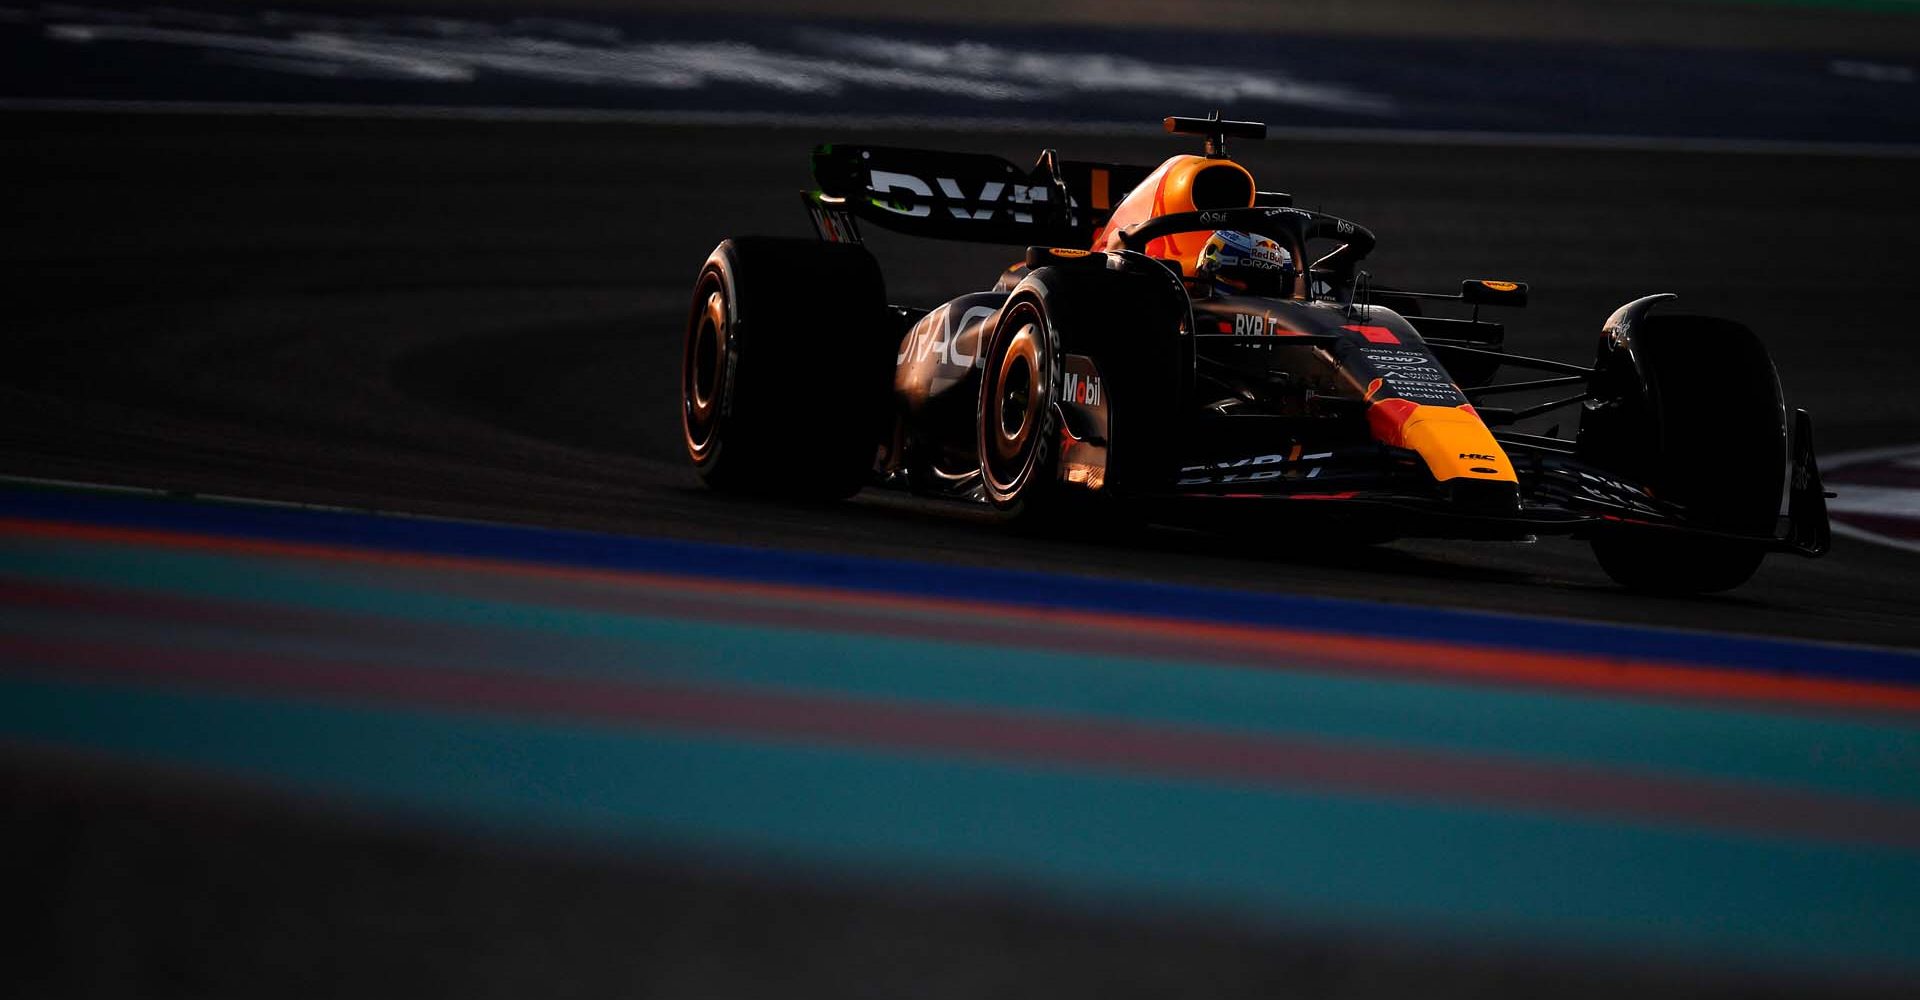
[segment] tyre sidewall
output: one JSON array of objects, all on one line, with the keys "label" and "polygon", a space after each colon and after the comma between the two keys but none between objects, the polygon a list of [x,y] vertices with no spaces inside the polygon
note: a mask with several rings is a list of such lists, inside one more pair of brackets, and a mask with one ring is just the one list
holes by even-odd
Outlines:
[{"label": "tyre sidewall", "polygon": [[[1062,354],[1056,329],[1041,298],[1029,291],[1016,294],[1001,312],[988,340],[976,411],[976,437],[983,493],[990,504],[1012,516],[1036,516],[1061,497],[1057,474],[1059,423],[1055,402],[1059,397]],[[1016,340],[1032,329],[1039,369],[1029,383],[1031,398],[1018,461],[1002,458],[995,445],[996,424],[1002,424],[1007,356]]]}]

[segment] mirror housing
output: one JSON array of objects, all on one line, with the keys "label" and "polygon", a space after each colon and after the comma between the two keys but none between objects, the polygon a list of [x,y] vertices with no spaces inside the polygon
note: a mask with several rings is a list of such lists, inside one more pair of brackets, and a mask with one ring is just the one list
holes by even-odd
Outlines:
[{"label": "mirror housing", "polygon": [[1528,287],[1527,283],[1492,279],[1467,279],[1462,282],[1460,300],[1469,304],[1520,307],[1526,306],[1528,299]]}]

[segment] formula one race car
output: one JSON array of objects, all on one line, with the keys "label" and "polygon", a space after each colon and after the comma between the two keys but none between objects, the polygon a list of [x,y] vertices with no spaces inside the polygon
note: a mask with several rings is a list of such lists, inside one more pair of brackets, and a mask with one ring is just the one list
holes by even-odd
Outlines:
[{"label": "formula one race car", "polygon": [[[1592,366],[1505,353],[1503,325],[1480,319],[1480,307],[1524,306],[1529,289],[1517,281],[1465,280],[1456,294],[1415,293],[1376,287],[1359,265],[1376,239],[1350,220],[1296,208],[1287,194],[1265,191],[1225,151],[1228,137],[1264,138],[1265,125],[1215,116],[1166,119],[1167,130],[1207,137],[1205,155],[1175,155],[1155,168],[1064,160],[1048,149],[1029,172],[996,157],[876,146],[822,145],[812,155],[818,189],[805,196],[819,239],[732,238],[719,244],[697,276],[683,354],[684,441],[697,472],[711,487],[803,498],[845,497],[871,484],[987,504],[1026,524],[1110,523],[1112,516],[1218,526],[1245,512],[1308,537],[1522,539],[1547,532],[1588,538],[1607,574],[1628,587],[1667,592],[1722,591],[1748,580],[1767,551],[1822,555],[1830,535],[1807,413],[1795,410],[1790,429],[1773,363],[1756,335],[1732,321],[1657,312],[1671,294],[1627,302],[1602,324]],[[858,219],[914,235],[1027,246],[1024,258],[984,289],[927,309],[887,304],[877,261],[860,240]],[[1516,421],[1579,405],[1573,438],[1510,430]],[[1425,315],[1420,306],[1440,300],[1472,313],[1463,319]],[[1485,400],[1557,394],[1518,408],[1495,408]],[[1502,368],[1541,374],[1496,382]]]}]

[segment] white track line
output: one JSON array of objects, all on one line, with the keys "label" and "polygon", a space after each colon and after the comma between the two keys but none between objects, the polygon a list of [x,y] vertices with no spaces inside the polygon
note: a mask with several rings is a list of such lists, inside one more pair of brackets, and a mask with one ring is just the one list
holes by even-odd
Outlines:
[{"label": "white track line", "polygon": [[1920,456],[1920,444],[1907,444],[1851,451],[1831,456],[1821,456],[1818,461],[1823,473],[1833,471],[1850,466],[1908,454]]},{"label": "white track line", "polygon": [[1920,554],[1920,544],[1891,538],[1861,529],[1839,521],[1831,521],[1831,529],[1835,533],[1859,540],[1914,553]]},{"label": "white track line", "polygon": [[[1908,444],[1848,452],[1820,459],[1819,464],[1823,474],[1852,466],[1910,454],[1920,456],[1920,444]],[[1913,553],[1920,554],[1920,542],[1893,538],[1853,526],[1837,520],[1831,522],[1832,530],[1837,534]],[[1847,488],[1845,484],[1828,487],[1844,495]]]},{"label": "white track line", "polygon": [[[414,121],[421,120],[785,128],[835,128],[869,130],[986,131],[1114,136],[1162,135],[1162,129],[1137,122],[1083,122],[1011,117],[885,116],[849,114],[816,114],[426,105],[0,98],[0,112],[69,112],[178,115],[331,118]],[[1700,138],[1420,129],[1279,126],[1269,126],[1269,139],[1376,144],[1518,148],[1549,148],[1750,155],[1793,155],[1909,159],[1920,158],[1920,144]]]}]

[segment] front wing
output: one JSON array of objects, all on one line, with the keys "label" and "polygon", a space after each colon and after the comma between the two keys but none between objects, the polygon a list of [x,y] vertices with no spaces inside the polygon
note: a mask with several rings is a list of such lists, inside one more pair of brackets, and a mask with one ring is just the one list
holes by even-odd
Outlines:
[{"label": "front wing", "polygon": [[1770,536],[1745,536],[1710,530],[1691,522],[1683,506],[1654,497],[1651,492],[1555,450],[1506,443],[1519,481],[1518,497],[1487,503],[1481,494],[1462,492],[1433,481],[1417,453],[1376,443],[1310,453],[1293,452],[1187,466],[1162,500],[1172,509],[1214,524],[1222,516],[1274,517],[1283,514],[1269,504],[1284,504],[1287,519],[1321,519],[1347,526],[1363,526],[1371,533],[1424,537],[1514,539],[1543,534],[1583,537],[1606,531],[1667,531],[1760,543],[1770,548],[1812,556],[1824,554],[1830,542],[1824,491],[1812,450],[1810,419],[1798,411],[1788,511]]}]

